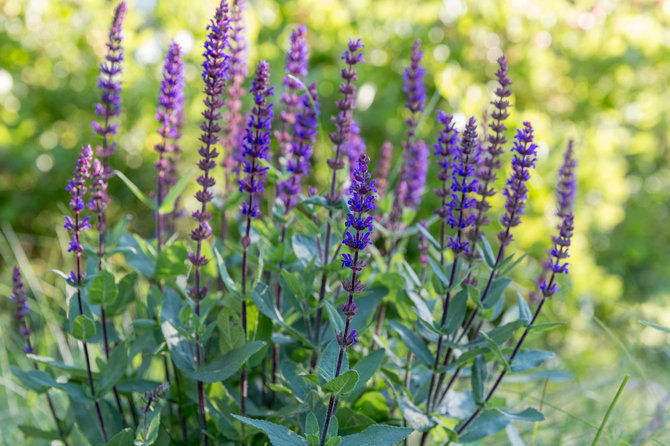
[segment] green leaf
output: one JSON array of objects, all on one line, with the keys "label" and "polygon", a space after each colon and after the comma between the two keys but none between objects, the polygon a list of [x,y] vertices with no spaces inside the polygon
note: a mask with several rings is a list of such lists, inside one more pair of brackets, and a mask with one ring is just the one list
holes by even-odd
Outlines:
[{"label": "green leaf", "polygon": [[435,247],[438,251],[442,249],[442,248],[439,243],[432,235],[427,228],[420,224],[416,224],[416,229],[422,234],[425,239]]},{"label": "green leaf", "polygon": [[102,396],[116,384],[124,375],[128,364],[128,349],[125,343],[118,344],[111,353],[107,364],[100,377],[96,389],[98,396]]},{"label": "green leaf", "polygon": [[239,420],[264,432],[268,437],[273,446],[309,446],[307,441],[302,437],[285,427],[280,425],[263,420],[252,419],[234,414],[230,415]]},{"label": "green leaf", "polygon": [[397,396],[398,406],[409,426],[420,432],[424,432],[428,431],[437,424],[432,418],[425,414],[425,410],[420,409],[409,399],[404,390],[401,389]]},{"label": "green leaf", "polygon": [[118,290],[115,281],[114,276],[110,273],[106,271],[100,271],[92,281],[89,293],[89,301],[91,304],[102,305],[108,305],[114,302],[118,294]]},{"label": "green leaf", "polygon": [[468,294],[468,289],[461,289],[457,294],[450,299],[449,309],[444,327],[440,331],[446,335],[453,333],[458,328],[459,328],[462,322],[467,308]]},{"label": "green leaf", "polygon": [[350,394],[352,396],[364,387],[369,379],[371,379],[374,374],[378,369],[383,361],[385,354],[385,349],[381,348],[373,351],[358,361],[354,368],[358,373],[360,377],[354,389]]},{"label": "green leaf", "polygon": [[177,367],[186,373],[195,372],[194,348],[184,336],[180,334],[178,330],[173,326],[171,322],[164,320],[161,324],[161,329],[171,355],[172,359]]},{"label": "green leaf", "polygon": [[495,256],[492,249],[490,244],[484,234],[480,234],[481,236],[481,248],[483,252],[483,256],[486,263],[488,267],[492,269],[495,265]]},{"label": "green leaf", "polygon": [[511,371],[517,373],[526,371],[537,367],[546,361],[555,357],[555,353],[541,350],[521,350],[516,356],[511,365]]},{"label": "green leaf", "polygon": [[[522,321],[517,320],[498,327],[497,327],[486,333],[496,344],[501,345],[513,335],[517,329],[524,325]],[[470,342],[463,347],[467,349],[484,346],[488,345],[486,339],[481,336]]]},{"label": "green leaf", "polygon": [[548,322],[544,323],[540,323],[534,324],[530,327],[529,331],[536,332],[541,332],[550,330],[557,327],[566,325],[566,323],[564,322]]},{"label": "green leaf", "polygon": [[314,259],[316,260],[316,265],[321,267],[322,263],[319,254],[319,250],[315,238],[300,234],[294,234],[291,239],[293,251],[300,262],[306,265],[307,264]]},{"label": "green leaf", "polygon": [[363,431],[359,433],[342,437],[342,441],[339,446],[393,446],[407,438],[413,432],[413,428],[404,428],[385,425],[371,425]]},{"label": "green leaf", "polygon": [[670,328],[665,327],[661,325],[652,322],[640,320],[638,321],[642,324],[656,329],[667,333],[670,333]]},{"label": "green leaf", "polygon": [[214,251],[216,257],[217,267],[221,278],[225,285],[227,289],[236,293],[238,292],[237,286],[230,276],[228,272],[224,261],[218,249],[215,246]]},{"label": "green leaf", "polygon": [[306,416],[305,427],[305,435],[318,435],[320,431],[318,420],[316,416],[312,411]]},{"label": "green leaf", "polygon": [[388,324],[400,335],[402,341],[415,356],[427,367],[432,368],[434,359],[428,348],[418,335],[405,326],[391,319]]},{"label": "green leaf", "polygon": [[106,312],[109,317],[121,314],[127,305],[135,300],[135,286],[138,280],[138,275],[135,273],[130,273],[121,279],[117,286],[118,293],[116,299],[110,304],[105,306]]},{"label": "green leaf", "polygon": [[128,178],[121,172],[115,169],[114,174],[122,180],[130,190],[138,199],[152,210],[156,211],[157,209],[155,202],[141,192],[141,190]]},{"label": "green leaf", "polygon": [[137,446],[148,446],[154,444],[158,437],[160,426],[160,410],[154,410],[147,415],[147,425],[145,430],[143,422],[137,429],[137,433],[134,445]]},{"label": "green leaf", "polygon": [[493,280],[493,281],[487,295],[483,297],[482,304],[485,309],[490,309],[496,306],[496,305],[503,295],[505,290],[509,285],[513,281],[506,277],[501,277]]},{"label": "green leaf", "polygon": [[281,276],[284,281],[288,287],[290,291],[297,299],[302,300],[303,298],[303,292],[300,283],[297,278],[293,275],[284,270],[281,271]]},{"label": "green leaf", "polygon": [[129,247],[133,249],[123,254],[127,262],[138,272],[147,277],[151,277],[155,271],[155,261],[153,257],[155,253],[148,243],[140,237],[136,235],[122,234],[119,241],[119,244],[124,247]]},{"label": "green leaf", "polygon": [[512,412],[506,409],[500,408],[491,409],[498,412],[504,416],[511,420],[518,420],[530,422],[540,422],[545,420],[545,416],[541,412],[534,408],[529,407],[519,412]]},{"label": "green leaf", "polygon": [[242,366],[247,360],[251,356],[264,346],[266,342],[258,341],[254,341],[248,343],[237,349],[231,351],[225,355],[219,360],[203,367],[193,372],[187,373],[190,378],[208,383],[212,383],[222,381],[228,378],[240,370]]},{"label": "green leaf", "polygon": [[184,275],[188,273],[190,267],[188,263],[187,265],[188,253],[187,249],[182,242],[177,242],[173,244],[162,248],[158,255],[155,267],[154,278],[160,279],[171,278],[177,276]]},{"label": "green leaf", "polygon": [[345,322],[340,311],[337,310],[330,302],[326,301],[324,305],[328,314],[328,318],[330,322],[332,327],[336,334],[343,332],[345,327]]},{"label": "green leaf", "polygon": [[519,316],[519,320],[523,321],[524,325],[528,325],[532,319],[532,314],[530,309],[525,299],[521,294],[522,293],[517,293],[518,299]]},{"label": "green leaf", "polygon": [[95,335],[96,331],[95,325],[93,321],[84,315],[80,315],[75,318],[73,323],[71,332],[72,336],[79,340],[84,341],[89,338]]},{"label": "green leaf", "polygon": [[485,333],[479,334],[485,339],[488,346],[491,349],[498,360],[505,368],[506,370],[510,371],[510,366],[498,343],[495,341]]},{"label": "green leaf", "polygon": [[230,308],[224,307],[219,310],[217,317],[217,323],[219,330],[219,345],[222,353],[224,354],[234,349],[241,347],[244,343],[244,333],[239,316]]},{"label": "green leaf", "polygon": [[507,417],[495,411],[490,411],[486,410],[481,412],[479,416],[471,423],[459,437],[459,442],[464,443],[473,442],[497,433],[501,431],[512,421]]},{"label": "green leaf", "polygon": [[[332,340],[326,347],[323,352],[319,361],[319,379],[323,382],[327,382],[333,379],[335,375],[336,366],[340,350],[340,347],[336,340]],[[341,370],[348,370],[349,368],[348,356],[345,350],[341,367]]]},{"label": "green leaf", "polygon": [[165,197],[164,197],[159,209],[159,214],[164,214],[172,212],[174,209],[174,205],[178,198],[183,192],[189,183],[191,179],[194,174],[194,170],[190,169],[189,171],[183,174],[178,182],[173,186]]},{"label": "green leaf", "polygon": [[350,370],[345,373],[333,379],[327,383],[322,386],[323,390],[328,393],[332,393],[336,395],[345,394],[351,392],[355,387],[360,377],[358,373],[354,370]]},{"label": "green leaf", "polygon": [[449,280],[445,274],[442,268],[438,263],[433,260],[431,256],[428,256],[428,261],[431,268],[433,272],[439,280],[442,286],[446,289],[449,285]]},{"label": "green leaf", "polygon": [[332,437],[328,439],[324,445],[325,446],[337,446],[341,444],[342,438],[338,436],[336,437]]},{"label": "green leaf", "polygon": [[19,430],[29,437],[39,438],[49,440],[60,440],[62,439],[58,432],[46,431],[37,428],[32,426],[24,425],[18,425]]},{"label": "green leaf", "polygon": [[115,435],[111,439],[105,446],[127,446],[132,444],[134,437],[134,433],[130,428],[126,428]]},{"label": "green leaf", "polygon": [[485,359],[483,355],[478,355],[475,359],[472,366],[471,380],[472,386],[472,395],[475,403],[479,404],[483,403],[486,396],[486,391],[488,376],[488,371]]}]

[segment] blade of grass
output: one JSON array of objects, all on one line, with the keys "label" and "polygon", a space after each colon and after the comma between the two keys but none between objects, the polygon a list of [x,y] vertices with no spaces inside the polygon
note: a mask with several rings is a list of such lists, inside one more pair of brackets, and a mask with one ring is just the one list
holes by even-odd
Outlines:
[{"label": "blade of grass", "polygon": [[634,359],[633,356],[627,347],[600,319],[595,316],[593,316],[594,321],[602,328],[605,333],[613,339],[617,345],[619,345],[630,362],[639,374],[645,381],[648,380],[647,375]]},{"label": "blade of grass", "polygon": [[623,390],[623,389],[629,378],[628,374],[623,380],[608,409],[602,421],[595,437],[593,441],[592,446],[596,446],[598,440],[611,413],[613,409]]}]

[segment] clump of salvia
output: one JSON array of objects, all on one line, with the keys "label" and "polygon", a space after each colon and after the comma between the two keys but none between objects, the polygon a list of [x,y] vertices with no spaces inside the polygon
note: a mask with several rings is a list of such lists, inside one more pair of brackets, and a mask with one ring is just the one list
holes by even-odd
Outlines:
[{"label": "clump of salvia", "polygon": [[[182,444],[259,444],[265,442],[326,446],[359,444],[396,445],[415,431],[420,444],[475,441],[500,430],[513,420],[540,421],[544,416],[533,407],[517,413],[490,405],[505,376],[539,367],[552,354],[523,348],[546,302],[559,292],[558,277],[567,273],[576,195],[576,163],[571,142],[565,154],[556,189],[558,226],[533,295],[534,312],[509,277],[522,259],[515,251],[514,234],[523,221],[537,159],[537,143],[531,123],[525,121],[507,143],[512,92],[506,57],[500,57],[490,118],[469,117],[464,125],[457,124],[458,110],[434,110],[427,105],[428,73],[422,64],[421,40],[414,41],[403,77],[405,100],[401,141],[387,141],[377,150],[367,147],[366,117],[354,119],[359,65],[364,62],[361,39],[350,39],[342,57],[341,79],[327,145],[319,139],[321,105],[335,99],[319,96],[319,84],[309,81],[309,35],[306,25],[293,26],[275,115],[269,62],[260,61],[248,83],[249,52],[245,34],[244,0],[220,1],[207,28],[202,67],[203,110],[199,137],[195,205],[190,211],[196,227],[188,235],[176,233],[183,179],[182,151],[195,151],[193,141],[179,141],[187,124],[184,63],[190,57],[175,40],[168,44],[157,93],[154,191],[146,195],[119,171],[118,175],[155,214],[155,236],[150,240],[130,232],[126,220],[108,221],[109,182],[114,180],[111,158],[116,151],[121,113],[121,64],[124,60],[122,25],[128,9],[123,1],[115,9],[98,83],[103,92],[93,127],[100,140],[95,151],[83,145],[67,188],[71,198],[64,226],[69,233],[68,260],[75,266],[64,276],[69,305],[66,331],[80,342],[84,357],[69,364],[36,355],[30,338],[42,333],[29,309],[28,298],[19,269],[14,268],[11,301],[17,332],[35,370],[17,373],[29,389],[45,392],[57,432],[41,434],[70,443],[72,420],[91,445],[109,440],[147,445],[169,440]],[[49,392],[63,392],[72,408],[58,416]],[[363,399],[390,406],[384,417],[366,410]],[[330,182],[320,191],[311,180],[327,166]],[[501,194],[502,209],[492,209],[495,195]],[[424,201],[424,189],[432,189],[435,195]],[[332,153],[323,167],[312,165]],[[501,189],[496,181],[510,171]]]}]

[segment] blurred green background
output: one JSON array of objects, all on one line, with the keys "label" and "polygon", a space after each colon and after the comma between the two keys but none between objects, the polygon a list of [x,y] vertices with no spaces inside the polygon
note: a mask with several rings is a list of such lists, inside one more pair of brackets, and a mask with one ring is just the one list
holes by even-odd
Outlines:
[{"label": "blurred green background", "polygon": [[[533,176],[527,216],[514,245],[537,259],[547,250],[553,228],[553,194],[556,172],[569,139],[574,139],[579,163],[579,190],[571,271],[561,293],[547,308],[543,318],[567,323],[533,343],[561,352],[549,368],[572,373],[570,381],[549,384],[544,398],[542,384],[518,387],[536,405],[543,397],[548,421],[537,426],[537,444],[587,444],[624,374],[632,377],[607,429],[607,444],[652,444],[650,438],[670,444],[670,434],[662,426],[670,411],[669,338],[637,322],[644,318],[670,327],[670,226],[668,222],[670,197],[669,153],[670,127],[670,1],[595,0],[495,1],[306,0],[287,1],[249,0],[246,17],[251,67],[260,59],[271,60],[274,84],[279,91],[289,35],[295,23],[308,24],[311,55],[309,80],[318,81],[324,130],[330,131],[339,78],[339,58],[350,35],[364,39],[366,64],[360,69],[358,108],[355,114],[372,157],[385,139],[393,142],[398,157],[405,128],[401,74],[415,38],[423,41],[428,96],[439,94],[438,109],[458,113],[459,123],[471,114],[481,116],[492,97],[497,58],[504,52],[508,58],[513,91],[510,128],[530,119],[540,146],[537,173]],[[97,142],[92,134],[93,104],[100,99],[95,80],[115,2],[96,0],[0,0],[0,220],[3,236],[0,240],[0,295],[10,295],[10,268],[25,251],[39,280],[30,287],[48,286],[44,272],[59,265],[62,250],[61,213],[67,198],[64,188],[80,145]],[[152,189],[157,125],[153,119],[163,54],[173,37],[184,47],[187,61],[187,123],[182,144],[185,151],[184,171],[195,164],[199,116],[202,106],[200,63],[206,23],[216,4],[212,1],[131,0],[124,29],[126,54],[124,66],[119,153],[112,162],[147,193]],[[0,400],[10,401],[0,415],[0,427],[17,418],[25,392],[14,385],[8,367],[19,341],[4,338],[0,350]],[[151,235],[151,215],[116,178],[110,184],[112,221],[127,213],[134,214],[133,229],[147,237]],[[325,162],[331,149],[324,138],[315,150],[316,169],[312,180],[322,191],[327,180]],[[426,119],[418,134],[432,144],[436,137],[433,114]],[[526,282],[530,287],[538,269],[536,260],[525,261]],[[436,202],[428,192],[421,212],[428,216]],[[533,426],[519,426],[525,444],[531,444]],[[65,303],[51,300],[43,304],[61,309]],[[5,427],[0,440],[11,444]],[[184,220],[182,234],[192,225]]]}]

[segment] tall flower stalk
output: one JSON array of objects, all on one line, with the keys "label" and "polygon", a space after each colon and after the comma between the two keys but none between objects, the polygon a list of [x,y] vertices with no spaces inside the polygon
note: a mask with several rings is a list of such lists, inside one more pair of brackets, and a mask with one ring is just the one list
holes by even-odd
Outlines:
[{"label": "tall flower stalk", "polygon": [[[274,94],[274,89],[269,85],[270,71],[269,62],[261,61],[258,65],[250,92],[253,96],[254,106],[247,126],[242,149],[244,160],[242,170],[244,177],[239,180],[239,191],[247,193],[248,197],[241,206],[241,212],[246,221],[246,229],[241,241],[243,249],[242,266],[242,291],[241,314],[242,325],[246,343],[247,337],[247,305],[248,249],[251,242],[250,233],[252,219],[260,216],[259,202],[264,189],[268,167],[262,165],[261,160],[267,160],[269,155],[271,128],[273,115],[272,106],[268,99]],[[248,389],[246,366],[242,366],[240,402],[241,413],[244,417],[246,411],[246,401]]]},{"label": "tall flower stalk", "polygon": [[[559,176],[559,189],[566,194],[559,193],[557,214],[562,216],[558,229],[558,234],[553,237],[553,247],[546,262],[548,274],[540,280],[538,288],[541,298],[531,319],[515,346],[508,360],[511,365],[519,352],[524,341],[536,321],[545,302],[559,292],[557,280],[561,274],[568,274],[568,264],[566,260],[569,256],[569,249],[574,229],[574,216],[572,210],[574,202],[576,187],[575,178],[572,173],[575,166],[570,150],[569,150]],[[482,406],[489,402],[509,369],[503,368],[483,402]],[[477,417],[481,412],[480,406],[462,423],[456,429],[458,434],[462,433]]]},{"label": "tall flower stalk", "polygon": [[[342,83],[339,88],[342,98],[337,101],[338,114],[332,118],[336,128],[334,132],[329,133],[329,137],[334,146],[334,157],[328,160],[328,165],[332,171],[330,190],[326,198],[331,204],[335,204],[339,199],[337,191],[337,171],[344,167],[344,163],[341,157],[347,142],[350,138],[353,110],[355,106],[356,90],[355,83],[359,77],[355,68],[357,64],[364,62],[362,50],[364,46],[360,39],[350,39],[344,54],[341,59],[345,61],[346,67],[341,70]],[[326,234],[323,242],[322,261],[324,265],[329,264],[330,248],[330,241],[332,229],[330,222],[333,216],[333,210],[331,207],[328,212],[328,219],[326,223]],[[323,306],[318,306],[314,327],[315,346],[319,344],[321,327],[321,320],[323,316]],[[320,285],[318,302],[320,305],[325,296],[327,281],[327,273],[324,271]],[[312,357],[312,368],[316,364],[317,356]]]},{"label": "tall flower stalk", "polygon": [[[200,301],[207,295],[207,287],[201,283],[201,268],[208,263],[209,259],[202,255],[202,242],[212,235],[210,223],[211,214],[207,209],[207,203],[213,199],[213,194],[210,189],[216,184],[211,171],[216,165],[217,151],[215,147],[219,140],[221,114],[220,110],[223,104],[222,96],[228,75],[228,57],[224,51],[226,47],[229,27],[228,6],[226,0],[221,0],[213,18],[207,28],[209,32],[205,47],[202,78],[205,84],[205,111],[202,112],[204,119],[200,126],[202,132],[200,137],[201,145],[198,151],[201,158],[197,164],[202,173],[196,180],[202,188],[194,195],[201,207],[191,215],[198,224],[198,227],[192,231],[190,236],[196,243],[196,251],[188,256],[194,267],[194,286],[190,291],[190,296],[195,301],[195,316],[200,317]],[[208,439],[206,435],[206,408],[203,381],[197,381],[197,387],[201,436],[201,444],[208,445]],[[197,361],[201,366],[204,362],[204,351],[196,334],[197,350]]]},{"label": "tall flower stalk", "polygon": [[[465,231],[474,225],[474,217],[471,212],[475,202],[473,194],[477,192],[478,182],[474,175],[479,162],[480,154],[480,148],[477,142],[477,124],[475,118],[470,118],[466,126],[460,145],[453,155],[451,171],[452,176],[450,201],[445,203],[446,223],[452,229],[456,229],[456,233],[446,242],[446,247],[452,250],[454,257],[449,278],[449,288],[446,292],[442,302],[443,309],[440,326],[444,326],[448,315],[452,286],[455,281],[460,259],[472,251],[472,247],[465,239]],[[441,358],[441,353],[444,340],[443,336],[439,336],[429,388],[427,402],[427,410],[430,410],[435,392],[436,377]]]},{"label": "tall flower stalk", "polygon": [[[171,168],[169,156],[175,149],[173,142],[179,135],[180,131],[179,126],[183,111],[184,68],[180,46],[173,40],[166,56],[163,69],[163,77],[159,93],[157,110],[155,117],[159,124],[158,132],[161,138],[155,146],[159,158],[155,165],[156,169],[156,207],[160,208],[171,186],[169,177]],[[164,243],[166,220],[166,216],[159,211],[156,216],[157,224],[156,232],[157,240],[157,249],[159,253]]]},{"label": "tall flower stalk", "polygon": [[[30,309],[27,303],[27,298],[20,270],[16,265],[13,271],[12,279],[13,283],[12,293],[10,300],[14,303],[15,307],[14,316],[18,320],[20,335],[24,338],[25,342],[24,352],[28,353],[33,353],[33,348],[30,341],[31,330],[28,324],[28,317],[30,313]],[[66,436],[61,425],[61,422],[57,415],[50,395],[47,392],[45,393],[49,408],[51,414],[58,431],[60,437],[65,446],[69,446]],[[36,361],[32,361],[34,370],[38,370],[38,366]]]},{"label": "tall flower stalk", "polygon": [[[231,6],[230,31],[228,51],[229,57],[229,79],[225,91],[228,98],[223,118],[221,143],[225,153],[221,163],[224,169],[223,188],[225,201],[225,195],[233,191],[236,183],[233,179],[239,160],[239,147],[242,143],[244,120],[242,112],[242,98],[246,92],[243,86],[248,74],[247,44],[245,34],[244,18],[245,0],[233,0]],[[221,238],[223,243],[227,237],[228,223],[225,208],[221,215]]]},{"label": "tall flower stalk", "polygon": [[[307,92],[301,95],[293,131],[293,139],[286,163],[286,169],[289,174],[287,179],[279,182],[277,186],[278,196],[284,205],[287,216],[291,210],[297,203],[302,187],[302,180],[309,172],[312,149],[318,130],[319,103],[316,83],[312,83],[308,88]],[[273,344],[272,383],[276,383],[276,375],[279,358],[279,345]],[[276,289],[276,307],[280,312],[282,305],[282,289],[278,281]],[[280,244],[285,243],[287,222],[283,222],[281,230]],[[280,271],[282,266],[280,262]]]},{"label": "tall flower stalk", "polygon": [[[358,310],[353,296],[364,291],[365,285],[361,283],[359,275],[366,265],[362,255],[367,245],[372,244],[371,238],[374,218],[371,213],[375,208],[375,180],[371,179],[371,175],[368,170],[369,158],[363,153],[359,158],[358,167],[354,173],[350,189],[351,197],[348,201],[348,207],[349,211],[345,225],[347,229],[342,243],[350,249],[350,254],[342,254],[342,266],[351,269],[351,279],[342,281],[342,288],[347,294],[347,301],[340,307],[345,316],[345,324],[344,331],[337,334],[337,341],[340,347],[336,365],[334,378],[340,375],[344,355],[349,347],[357,342],[356,337],[356,330],[351,330],[351,322]],[[325,444],[329,425],[337,404],[337,398],[332,394],[329,402],[320,442],[321,446]]]},{"label": "tall flower stalk", "polygon": [[[80,241],[80,234],[85,230],[90,229],[89,216],[83,217],[82,213],[85,209],[85,198],[88,191],[88,181],[90,177],[91,162],[93,154],[90,145],[83,147],[78,157],[72,178],[69,182],[66,190],[72,195],[69,205],[74,217],[65,216],[64,228],[70,232],[72,237],[67,252],[74,252],[76,257],[76,269],[70,272],[69,283],[76,288],[76,293],[79,315],[84,316],[81,290],[85,273],[82,269],[82,257],[83,247]],[[85,357],[89,389],[92,397],[95,398],[95,390],[88,349],[87,342],[82,340]],[[95,399],[95,407],[103,438],[107,442],[107,433],[100,406],[99,401]]]},{"label": "tall flower stalk", "polygon": [[[524,128],[518,129],[513,148],[514,156],[512,162],[513,171],[502,194],[506,197],[505,212],[501,218],[502,230],[498,232],[497,237],[500,243],[495,262],[491,269],[486,285],[480,296],[480,302],[484,302],[487,298],[494,280],[497,276],[501,264],[505,257],[506,248],[513,239],[512,229],[520,224],[528,194],[528,188],[527,183],[530,178],[530,172],[535,166],[537,156],[536,152],[537,146],[534,142],[533,128],[529,122],[524,122]],[[476,307],[466,323],[461,334],[456,341],[459,342],[468,332],[479,312]],[[462,370],[461,366],[455,371],[440,397],[438,401],[442,401]],[[480,327],[478,327],[473,334],[473,339],[478,336]],[[445,366],[447,361],[447,356],[445,356]]]}]

